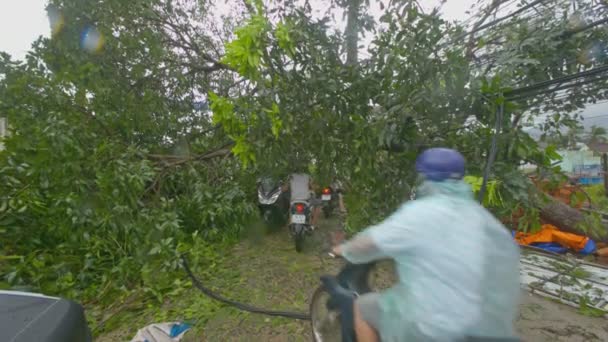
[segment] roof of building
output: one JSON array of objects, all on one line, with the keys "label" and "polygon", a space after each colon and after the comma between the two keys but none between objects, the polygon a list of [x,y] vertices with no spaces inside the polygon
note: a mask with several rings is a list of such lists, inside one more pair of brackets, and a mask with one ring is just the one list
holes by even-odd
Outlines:
[{"label": "roof of building", "polygon": [[590,142],[587,144],[589,148],[590,149],[595,152],[602,153],[608,153],[608,143],[602,142]]}]

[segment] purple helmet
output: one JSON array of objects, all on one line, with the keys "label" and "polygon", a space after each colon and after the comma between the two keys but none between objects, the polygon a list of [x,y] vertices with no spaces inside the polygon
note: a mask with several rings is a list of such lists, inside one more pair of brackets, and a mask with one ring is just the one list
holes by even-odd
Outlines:
[{"label": "purple helmet", "polygon": [[418,157],[416,161],[416,171],[424,176],[426,179],[439,182],[448,179],[463,179],[465,172],[465,161],[463,156],[458,151],[447,148],[432,148],[426,150],[421,154]]}]

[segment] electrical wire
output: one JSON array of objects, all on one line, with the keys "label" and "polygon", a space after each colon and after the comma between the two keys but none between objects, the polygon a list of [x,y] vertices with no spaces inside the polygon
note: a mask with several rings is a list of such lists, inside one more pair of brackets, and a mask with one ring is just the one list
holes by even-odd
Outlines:
[{"label": "electrical wire", "polygon": [[203,293],[211,298],[244,311],[271,316],[283,317],[301,320],[310,320],[310,315],[306,313],[283,311],[277,311],[269,310],[238,302],[233,300],[230,300],[216,293],[202,284],[199,279],[196,278],[190,269],[188,261],[185,255],[181,256],[183,268],[195,287]]},{"label": "electrical wire", "polygon": [[606,17],[606,18],[598,20],[582,27],[565,32],[564,33],[563,35],[568,36],[585,31],[608,22],[608,17]]},{"label": "electrical wire", "polygon": [[561,83],[577,79],[578,78],[592,76],[603,73],[604,72],[608,72],[608,65],[605,65],[570,75],[569,75],[537,83],[532,85],[514,89],[509,91],[504,94],[511,96],[528,92],[533,90],[540,89],[547,87],[554,84]]},{"label": "electrical wire", "polygon": [[[592,116],[582,117],[586,120],[588,119],[592,119],[608,117],[608,114],[602,114],[600,115]],[[606,101],[598,101],[597,103],[593,103],[589,105],[597,105],[601,104],[608,103],[608,100],[604,100]]]},{"label": "electrical wire", "polygon": [[[513,3],[518,2],[518,0],[501,0],[502,2],[498,4],[498,11],[503,10],[508,6],[512,4]],[[459,23],[461,26],[465,27],[474,22],[474,20],[479,19],[479,15],[473,15]],[[484,9],[481,9],[477,11],[480,11]],[[487,8],[488,7],[484,8],[487,9]]]},{"label": "electrical wire", "polygon": [[485,24],[483,24],[465,33],[460,35],[453,39],[451,43],[454,43],[459,40],[482,30],[493,26],[498,24],[501,22],[527,10],[528,9],[532,8],[537,5],[547,1],[552,1],[550,0],[536,0],[531,3],[520,8],[504,16]]},{"label": "electrical wire", "polygon": [[[554,97],[553,97],[549,100],[553,101],[563,101],[567,100],[573,96],[573,94],[567,93],[566,94],[562,94],[558,96]],[[608,102],[605,98],[607,96],[603,96],[601,100],[597,100],[593,99],[597,102],[594,103],[593,100],[589,100],[583,104],[588,105],[592,105],[601,104],[607,102]],[[542,100],[535,103],[532,104],[534,105],[540,105],[546,100]]]},{"label": "electrical wire", "polygon": [[[503,21],[509,18],[518,14],[526,11],[534,7],[533,4],[529,4],[533,6],[527,7],[523,7],[517,10],[491,22],[481,25],[477,28],[469,30],[446,42],[437,46],[437,49],[445,48],[451,45],[456,45],[459,41],[461,39],[469,35],[480,31],[498,24]],[[472,20],[478,17],[473,16],[464,21],[465,25],[461,24],[459,25],[463,26],[467,26],[471,20]],[[541,0],[536,2],[551,1],[561,1],[559,0]],[[530,16],[530,18],[534,16],[539,16],[539,14],[535,14]],[[504,3],[510,2],[509,0]]]},{"label": "electrical wire", "polygon": [[[599,20],[583,27],[578,28],[573,30],[564,30],[561,34],[557,36],[557,39],[565,39],[575,34],[583,32],[591,29],[601,24],[608,22],[608,17],[601,20]],[[483,60],[475,65],[479,66],[484,66],[489,64],[494,63],[499,59],[496,55],[503,51],[500,50],[497,50],[489,52],[487,54],[478,58]],[[492,42],[496,38],[500,38],[501,34],[500,32],[496,32],[493,36],[488,37],[486,40]],[[563,57],[559,55],[554,55],[551,61],[555,61],[559,62]],[[575,56],[568,61],[577,62],[579,57]],[[532,19],[537,18],[536,17],[530,18]]]},{"label": "electrical wire", "polygon": [[[593,22],[587,25],[577,28],[568,30],[564,30],[561,35],[557,36],[558,39],[564,39],[575,34],[583,32],[589,30],[607,22],[608,22],[608,18],[604,18]],[[523,22],[530,22],[540,17],[542,17],[543,13],[536,13],[538,14],[518,18],[505,25],[512,25],[517,24]],[[489,52],[489,54],[485,57],[483,62],[476,64],[480,66],[494,63],[498,60],[498,57],[492,55],[502,52],[499,50],[497,51]],[[486,37],[486,41],[492,42],[497,38],[501,38],[501,32],[496,32],[492,35]],[[596,13],[601,6],[600,5],[588,10],[592,13]]]},{"label": "electrical wire", "polygon": [[524,93],[519,96],[514,97],[509,99],[509,101],[517,101],[528,98],[534,96],[544,95],[557,92],[558,91],[580,86],[591,83],[608,80],[608,73],[602,76],[591,79],[584,80],[580,82],[576,82],[556,87],[548,90],[542,91],[538,91],[539,89],[536,91],[532,91],[528,93]]}]

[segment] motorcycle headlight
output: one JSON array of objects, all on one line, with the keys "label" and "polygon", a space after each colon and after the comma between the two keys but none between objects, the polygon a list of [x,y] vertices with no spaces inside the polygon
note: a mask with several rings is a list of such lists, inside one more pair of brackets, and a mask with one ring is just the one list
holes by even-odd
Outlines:
[{"label": "motorcycle headlight", "polygon": [[277,201],[278,197],[279,197],[281,192],[279,191],[278,191],[274,193],[269,200],[269,202],[273,203]]}]

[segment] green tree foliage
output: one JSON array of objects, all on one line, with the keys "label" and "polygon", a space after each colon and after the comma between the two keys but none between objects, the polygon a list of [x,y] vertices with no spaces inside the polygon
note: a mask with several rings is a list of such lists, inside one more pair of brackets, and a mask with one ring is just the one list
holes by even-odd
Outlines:
[{"label": "green tree foliage", "polygon": [[587,135],[587,139],[589,143],[593,143],[604,142],[606,141],[606,136],[607,132],[605,128],[603,127],[599,127],[595,125],[593,125],[590,129]]},{"label": "green tree foliage", "polygon": [[[212,57],[217,38],[198,34],[205,30],[178,26],[193,17],[208,15],[196,6],[190,9],[168,2],[135,1],[127,3],[120,1],[53,1],[65,18],[65,27],[51,38],[38,40],[24,62],[18,64],[3,54],[0,61],[0,113],[7,116],[12,135],[5,142],[6,149],[0,153],[0,218],[2,253],[14,258],[0,267],[5,280],[10,286],[28,286],[50,293],[61,293],[80,298],[102,300],[106,295],[142,287],[157,295],[172,285],[172,271],[178,270],[178,253],[191,250],[199,254],[213,243],[234,240],[253,213],[254,204],[246,190],[253,186],[254,178],[228,156],[231,142],[225,134],[212,134],[212,123],[206,111],[195,108],[195,93],[212,89],[222,91],[228,68]],[[91,53],[79,47],[80,33],[89,25],[94,25],[106,38],[101,52]],[[181,44],[209,53],[209,58],[180,51]]]},{"label": "green tree foliage", "polygon": [[[548,94],[547,89],[536,88],[519,96],[508,96],[513,87],[524,87],[604,64],[602,54],[596,54],[582,62],[578,57],[593,50],[589,48],[604,38],[605,32],[599,28],[580,31],[585,22],[572,23],[573,17],[590,21],[598,17],[588,3],[578,3],[575,11],[566,3],[551,8],[543,7],[522,16],[514,16],[475,34],[463,34],[464,29],[438,18],[437,12],[423,13],[409,2],[394,2],[384,11],[369,51],[371,57],[355,65],[346,62],[339,49],[341,37],[319,29],[325,20],[302,20],[302,12],[295,11],[281,18],[278,24],[266,24],[269,33],[259,41],[262,51],[254,56],[261,56],[256,75],[250,78],[256,93],[230,99],[235,105],[234,116],[257,117],[248,127],[248,139],[257,156],[286,160],[292,155],[305,155],[319,165],[319,178],[328,178],[336,172],[350,184],[352,195],[348,199],[352,226],[359,227],[382,217],[404,198],[413,179],[412,164],[416,154],[424,147],[441,145],[456,147],[466,154],[472,174],[480,176],[487,159],[499,108],[503,108],[500,126],[499,152],[492,177],[504,181],[504,205],[500,208],[505,215],[519,205],[532,210],[539,199],[529,191],[530,182],[517,171],[520,164],[529,163],[539,166],[539,172],[559,171],[550,165],[559,157],[552,146],[544,150],[523,130],[523,126],[537,120],[541,112],[551,114],[540,128],[549,133],[574,124],[573,110],[586,101],[605,98],[605,93],[599,91],[606,79]],[[282,27],[287,21],[294,30],[295,55],[287,55],[270,32]],[[283,129],[279,139],[290,144],[276,144],[269,120],[262,113],[276,103]],[[474,28],[485,24],[499,9],[495,1],[474,16]],[[257,11],[243,27],[255,26]],[[265,165],[274,161],[260,158],[259,163]],[[298,34],[308,39],[297,39]]]}]

